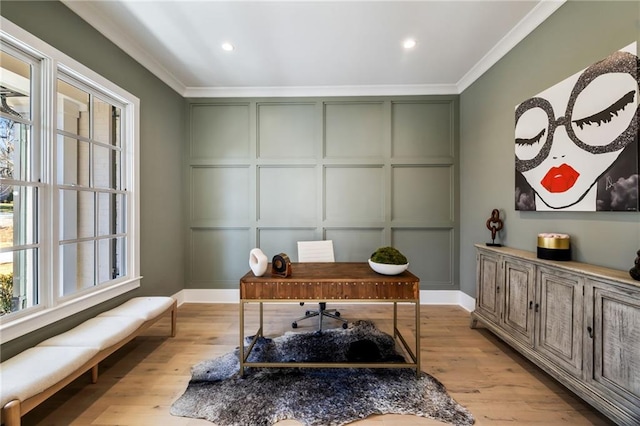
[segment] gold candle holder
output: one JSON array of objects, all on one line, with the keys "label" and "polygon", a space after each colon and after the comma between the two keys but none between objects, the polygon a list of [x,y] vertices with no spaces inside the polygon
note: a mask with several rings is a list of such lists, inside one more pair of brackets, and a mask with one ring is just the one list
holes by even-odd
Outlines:
[{"label": "gold candle holder", "polygon": [[538,235],[537,242],[537,257],[543,259],[565,261],[571,260],[571,251],[570,236],[566,234],[552,233],[542,233]]}]

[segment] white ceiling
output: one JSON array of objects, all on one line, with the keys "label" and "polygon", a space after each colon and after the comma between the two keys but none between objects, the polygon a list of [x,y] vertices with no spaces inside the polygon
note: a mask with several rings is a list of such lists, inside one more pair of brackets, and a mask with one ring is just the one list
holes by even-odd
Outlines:
[{"label": "white ceiling", "polygon": [[[67,6],[184,97],[386,95],[441,94],[460,93],[507,52],[563,4],[564,0],[501,1],[487,0],[461,1],[262,1],[96,0],[90,1],[62,0]],[[409,37],[417,39],[417,46],[411,50],[402,49],[402,41]],[[220,49],[223,42],[231,42],[236,49],[230,53]]]}]

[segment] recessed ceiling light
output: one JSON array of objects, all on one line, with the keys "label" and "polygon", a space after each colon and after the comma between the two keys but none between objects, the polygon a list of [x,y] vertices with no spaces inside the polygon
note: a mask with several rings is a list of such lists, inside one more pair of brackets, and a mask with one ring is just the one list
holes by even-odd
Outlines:
[{"label": "recessed ceiling light", "polygon": [[406,49],[411,49],[415,47],[417,43],[415,39],[410,38],[403,41],[403,47]]},{"label": "recessed ceiling light", "polygon": [[224,51],[232,51],[234,50],[234,46],[230,43],[226,42],[221,45],[223,46],[221,46]]}]

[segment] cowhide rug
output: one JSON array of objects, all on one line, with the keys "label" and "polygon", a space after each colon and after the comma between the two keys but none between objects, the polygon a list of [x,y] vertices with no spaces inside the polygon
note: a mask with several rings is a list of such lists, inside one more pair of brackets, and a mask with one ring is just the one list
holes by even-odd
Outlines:
[{"label": "cowhide rug", "polygon": [[[280,420],[294,419],[308,426],[339,426],[376,414],[410,414],[429,418],[455,425],[470,425],[474,423],[473,415],[449,396],[445,388],[437,379],[422,371],[418,378],[414,370],[406,368],[395,369],[283,368],[246,368],[244,377],[239,377],[238,349],[218,358],[202,362],[192,367],[192,378],[184,394],[172,404],[171,415],[206,419],[220,426],[241,425],[245,426],[272,425]],[[371,321],[357,321],[345,330],[340,328],[314,332],[289,332],[275,339],[259,338],[248,361],[275,361],[286,362],[297,361],[320,362],[327,361],[392,362],[405,361],[396,351],[394,339],[376,328]]]}]

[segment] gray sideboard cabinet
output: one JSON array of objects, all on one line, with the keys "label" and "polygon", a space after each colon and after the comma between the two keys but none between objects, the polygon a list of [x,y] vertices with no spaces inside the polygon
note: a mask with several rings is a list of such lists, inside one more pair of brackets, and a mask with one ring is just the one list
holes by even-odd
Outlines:
[{"label": "gray sideboard cabinet", "polygon": [[506,247],[489,247],[478,244],[476,248],[476,272],[477,288],[476,307],[471,316],[471,325],[474,329],[480,323],[579,396],[620,425],[640,425],[640,282],[632,280],[626,271],[620,271],[572,261],[563,262],[538,259],[535,253]]}]

